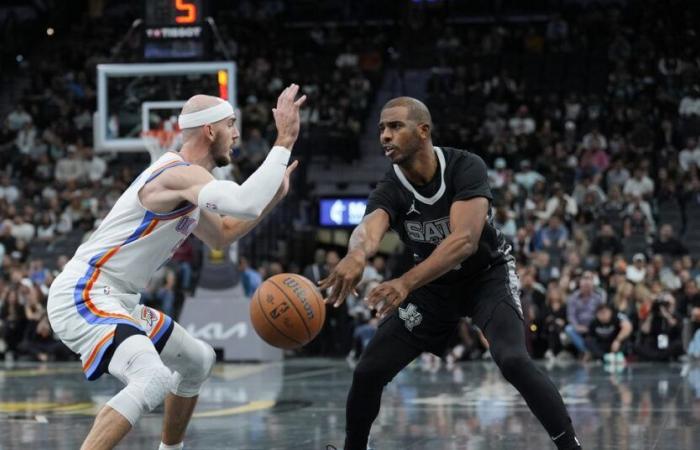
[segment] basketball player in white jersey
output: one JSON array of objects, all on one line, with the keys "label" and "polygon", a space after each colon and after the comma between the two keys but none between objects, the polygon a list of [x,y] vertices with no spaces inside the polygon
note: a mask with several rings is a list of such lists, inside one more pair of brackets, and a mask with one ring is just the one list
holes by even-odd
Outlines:
[{"label": "basketball player in white jersey", "polygon": [[242,184],[214,179],[210,170],[230,163],[230,149],[239,136],[236,128],[234,111],[229,103],[217,97],[197,95],[187,100],[178,119],[183,137],[183,146],[179,153],[168,152],[144,171],[122,195],[90,239],[82,245],[51,286],[47,310],[52,327],[63,342],[81,356],[85,376],[92,381],[107,371],[127,385],[99,413],[82,446],[83,450],[113,449],[143,414],[166,402],[160,449],[182,449],[185,431],[195,406],[201,385],[209,377],[216,356],[210,345],[193,337],[165,314],[139,304],[140,292],[154,273],[192,232],[212,248],[221,248],[248,233],[289,190],[289,177],[297,164],[287,165],[299,131],[299,109],[305,100],[305,95],[295,101],[299,88],[293,83],[281,93],[273,113],[278,133],[275,145],[259,168]]}]

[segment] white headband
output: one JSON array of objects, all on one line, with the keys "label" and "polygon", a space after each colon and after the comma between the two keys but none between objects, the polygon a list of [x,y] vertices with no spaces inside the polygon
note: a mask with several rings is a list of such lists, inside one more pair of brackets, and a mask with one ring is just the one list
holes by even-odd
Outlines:
[{"label": "white headband", "polygon": [[178,120],[178,125],[180,129],[193,128],[217,122],[233,115],[234,115],[233,107],[226,100],[216,105],[200,111],[186,114],[180,114]]}]

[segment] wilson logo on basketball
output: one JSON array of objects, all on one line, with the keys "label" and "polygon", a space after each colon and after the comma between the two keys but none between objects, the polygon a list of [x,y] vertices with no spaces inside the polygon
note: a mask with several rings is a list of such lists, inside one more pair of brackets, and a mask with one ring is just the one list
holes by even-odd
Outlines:
[{"label": "wilson logo on basketball", "polygon": [[312,319],[314,317],[314,313],[313,309],[307,300],[305,292],[302,286],[293,278],[289,277],[284,280],[283,283],[290,288],[291,288],[294,293],[301,301],[304,309],[306,313],[308,319]]}]

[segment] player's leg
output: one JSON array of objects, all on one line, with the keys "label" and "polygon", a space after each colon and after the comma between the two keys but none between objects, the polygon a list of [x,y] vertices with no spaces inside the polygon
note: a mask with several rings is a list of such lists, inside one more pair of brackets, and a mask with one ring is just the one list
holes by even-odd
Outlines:
[{"label": "player's leg", "polygon": [[483,332],[489,344],[489,348],[494,360],[504,376],[521,394],[531,410],[547,431],[559,449],[580,449],[571,420],[558,390],[545,373],[535,366],[529,355],[526,347],[523,314],[519,297],[519,282],[515,268],[515,264],[513,259],[506,264],[495,266],[472,283],[472,291],[473,321]]},{"label": "player's leg", "polygon": [[524,326],[521,318],[512,305],[505,301],[501,301],[494,309],[490,320],[486,325],[483,331],[490,345],[490,350],[494,360],[507,380],[519,391],[534,414],[543,425],[559,449],[580,449],[569,415],[560,394],[555,386],[547,376],[533,362],[527,352],[524,335]]},{"label": "player's leg", "polygon": [[[47,314],[55,333],[68,348],[81,355],[85,376],[90,380],[98,379],[104,372],[108,372],[127,385],[98,413],[92,428],[84,442],[83,448],[92,450],[111,449],[120,441],[142,415],[160,404],[168,391],[171,373],[163,364],[154,346],[146,336],[144,330],[124,305],[124,300],[132,300],[133,295],[120,293],[98,280],[93,284],[85,283],[86,277],[81,270],[77,272],[67,268],[52,284],[47,305]],[[76,298],[83,300],[76,304]]]},{"label": "player's leg", "polygon": [[398,337],[399,333],[403,333],[404,323],[394,314],[387,321],[380,325],[376,333],[362,354],[353,374],[353,380],[348,396],[346,408],[346,437],[344,450],[366,450],[371,426],[379,413],[382,392],[385,385],[389,383],[399,372],[423,351],[419,348],[411,345],[405,340]]},{"label": "player's leg", "polygon": [[[108,372],[127,385],[117,395],[108,401],[106,406],[99,412],[91,429],[81,448],[85,450],[98,450],[114,448],[143,414],[147,413],[162,403],[170,387],[172,373],[162,362],[153,344],[144,334],[132,334],[118,344],[109,362]],[[116,337],[123,329],[134,328],[124,325],[117,325]]]},{"label": "player's leg", "polygon": [[216,360],[216,355],[210,345],[192,336],[178,324],[173,321],[173,328],[161,352],[161,359],[167,367],[174,371],[170,392],[166,395],[161,448],[165,449],[172,448],[176,449],[181,448],[187,427],[197,402],[201,385],[209,376]]}]

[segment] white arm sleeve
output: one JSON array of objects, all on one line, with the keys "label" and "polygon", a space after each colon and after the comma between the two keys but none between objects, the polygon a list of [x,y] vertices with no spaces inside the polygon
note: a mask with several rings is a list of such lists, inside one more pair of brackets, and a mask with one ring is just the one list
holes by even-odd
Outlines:
[{"label": "white arm sleeve", "polygon": [[283,147],[277,146],[271,149],[266,159],[254,173],[241,185],[231,181],[219,180],[213,180],[205,185],[201,190],[198,197],[198,206],[220,214],[226,215],[245,220],[252,220],[258,218],[264,209],[274,197],[283,179],[291,153]]}]

